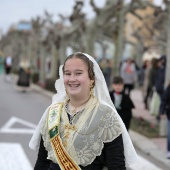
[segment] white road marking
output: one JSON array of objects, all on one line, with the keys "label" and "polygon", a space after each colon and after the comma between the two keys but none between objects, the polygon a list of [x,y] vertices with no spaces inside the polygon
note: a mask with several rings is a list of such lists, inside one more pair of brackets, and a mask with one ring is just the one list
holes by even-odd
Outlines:
[{"label": "white road marking", "polygon": [[135,164],[130,166],[130,169],[133,170],[137,170],[135,169],[140,170],[163,170],[161,169],[147,160],[144,158],[138,155],[139,159],[139,161]]},{"label": "white road marking", "polygon": [[[13,133],[28,134],[33,134],[35,130],[36,126],[36,125],[33,124],[24,120],[14,117],[11,117],[8,121],[0,130],[1,133]],[[12,128],[12,126],[16,123],[18,123],[28,127],[29,128]]]},{"label": "white road marking", "polygon": [[24,150],[23,150],[21,145],[18,143],[0,143],[0,169],[3,170],[31,170],[33,169],[28,159],[25,154]]}]

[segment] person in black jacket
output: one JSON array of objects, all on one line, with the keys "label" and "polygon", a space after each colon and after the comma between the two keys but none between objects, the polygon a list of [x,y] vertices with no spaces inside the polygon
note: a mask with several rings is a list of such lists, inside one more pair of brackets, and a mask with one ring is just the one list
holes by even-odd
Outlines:
[{"label": "person in black jacket", "polygon": [[162,56],[159,60],[158,58],[157,65],[157,70],[155,76],[155,85],[154,83],[155,88],[161,99],[162,99],[162,96],[164,91],[165,75],[165,71],[166,69],[165,64],[165,60]]},{"label": "person in black jacket", "polygon": [[165,90],[163,94],[162,101],[161,99],[160,112],[161,118],[163,118],[164,120],[165,116],[164,115],[166,114],[168,122],[167,120],[167,122],[168,126],[167,124],[167,158],[170,159],[170,82],[169,84]]},{"label": "person in black jacket", "polygon": [[129,130],[130,126],[130,124],[132,117],[132,109],[135,108],[134,104],[130,98],[130,96],[124,93],[124,86],[123,79],[121,77],[117,76],[113,78],[113,84],[112,82],[113,91],[110,92],[110,95],[111,99],[115,106],[118,113],[122,119],[125,125],[127,130]]},{"label": "person in black jacket", "polygon": [[21,88],[20,89],[24,92],[28,89],[26,88],[29,88],[30,84],[30,63],[27,58],[22,58],[20,63],[19,64],[18,73],[18,77],[17,86]]}]

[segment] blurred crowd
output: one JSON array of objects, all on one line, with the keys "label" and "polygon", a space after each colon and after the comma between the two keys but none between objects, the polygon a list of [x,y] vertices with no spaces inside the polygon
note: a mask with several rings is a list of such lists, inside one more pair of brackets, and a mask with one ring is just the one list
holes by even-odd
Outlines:
[{"label": "blurred crowd", "polygon": [[113,102],[117,110],[125,124],[128,131],[132,117],[132,109],[136,107],[130,97],[130,92],[136,87],[140,89],[142,93],[143,101],[145,107],[148,111],[148,113],[155,117],[159,125],[160,136],[167,136],[167,158],[170,159],[170,81],[167,87],[165,85],[166,63],[167,59],[165,55],[158,56],[150,58],[144,58],[141,66],[137,65],[136,61],[130,57],[126,59],[120,63],[118,75],[112,76],[112,70],[110,66],[110,61],[102,61],[100,65],[107,82],[108,88],[110,91],[110,95]]}]

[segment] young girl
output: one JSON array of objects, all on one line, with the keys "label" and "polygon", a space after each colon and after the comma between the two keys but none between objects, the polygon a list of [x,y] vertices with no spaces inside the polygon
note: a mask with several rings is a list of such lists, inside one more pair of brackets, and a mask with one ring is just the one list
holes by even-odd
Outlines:
[{"label": "young girl", "polygon": [[106,167],[110,170],[125,170],[126,166],[136,161],[137,156],[127,131],[121,119],[116,111],[110,98],[108,89],[103,75],[97,63],[94,58],[84,53],[78,53],[68,56],[63,66],[60,67],[60,79],[55,83],[57,93],[53,98],[52,104],[47,108],[30,142],[30,147],[35,150],[39,149],[38,156],[34,170],[81,170],[101,170]]}]

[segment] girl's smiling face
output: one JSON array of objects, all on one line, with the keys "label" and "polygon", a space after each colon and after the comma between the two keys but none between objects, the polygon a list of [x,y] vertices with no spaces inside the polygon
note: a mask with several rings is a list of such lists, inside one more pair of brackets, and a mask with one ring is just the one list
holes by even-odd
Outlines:
[{"label": "girl's smiling face", "polygon": [[86,63],[81,59],[77,58],[70,58],[65,62],[64,71],[64,84],[67,91],[67,93],[70,98],[72,97],[82,99],[89,97],[90,93],[90,80],[88,72],[88,67]]}]

